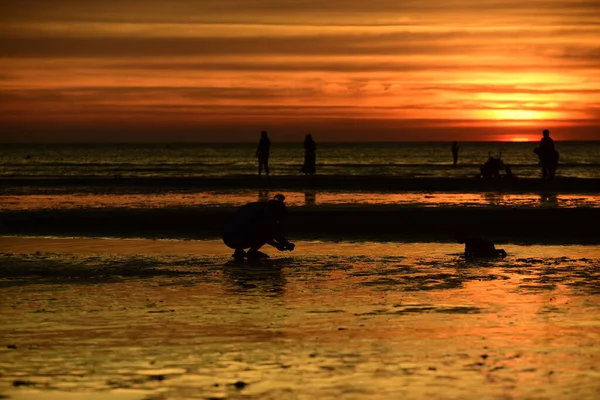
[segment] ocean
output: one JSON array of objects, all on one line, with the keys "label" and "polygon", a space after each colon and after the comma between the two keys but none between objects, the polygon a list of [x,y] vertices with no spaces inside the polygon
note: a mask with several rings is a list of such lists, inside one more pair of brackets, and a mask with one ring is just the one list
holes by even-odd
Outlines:
[{"label": "ocean", "polygon": [[[255,155],[256,143],[209,144],[193,143],[166,143],[162,144],[5,144],[0,147],[0,177],[168,177],[227,177],[257,175],[257,162]],[[446,142],[407,142],[402,143],[317,143],[317,174],[327,176],[351,176],[409,178],[470,178],[477,175],[481,166],[491,155],[502,159],[517,177],[536,178],[540,176],[537,156],[532,152],[538,143],[531,142],[462,142],[457,166],[452,165],[451,144]],[[571,141],[555,143],[560,155],[557,177],[574,178],[600,178],[600,141]],[[303,161],[302,143],[272,143],[270,166],[272,176],[286,176],[301,175],[300,168]]]}]

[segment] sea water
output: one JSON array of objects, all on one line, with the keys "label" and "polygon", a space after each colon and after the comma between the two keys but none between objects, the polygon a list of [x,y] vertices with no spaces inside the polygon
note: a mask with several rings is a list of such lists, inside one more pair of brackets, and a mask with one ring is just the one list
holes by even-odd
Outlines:
[{"label": "sea water", "polygon": [[[0,147],[0,177],[87,177],[91,176],[112,177],[224,177],[257,174],[256,143],[203,144],[199,143],[141,144],[5,144]],[[481,166],[490,156],[499,157],[510,166],[513,173],[518,177],[528,178],[541,176],[537,156],[532,152],[538,144],[534,142],[523,143],[503,142],[463,142],[461,147],[457,166],[453,166],[450,142],[405,142],[400,143],[317,143],[317,174],[343,176],[386,176],[402,178],[463,178],[477,175]],[[557,173],[557,177],[582,178],[600,178],[600,141],[556,142],[556,147],[561,156]],[[300,168],[303,161],[302,143],[273,143],[271,150],[270,166],[273,175],[301,175]]]}]

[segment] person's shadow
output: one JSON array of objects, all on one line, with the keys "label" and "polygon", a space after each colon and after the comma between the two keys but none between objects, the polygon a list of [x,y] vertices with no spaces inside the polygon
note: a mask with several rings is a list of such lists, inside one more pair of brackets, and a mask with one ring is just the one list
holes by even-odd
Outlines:
[{"label": "person's shadow", "polygon": [[249,292],[256,292],[270,297],[284,294],[287,281],[282,273],[283,266],[274,260],[264,259],[257,261],[228,261],[223,266],[223,272],[226,280],[233,292],[246,294]]}]

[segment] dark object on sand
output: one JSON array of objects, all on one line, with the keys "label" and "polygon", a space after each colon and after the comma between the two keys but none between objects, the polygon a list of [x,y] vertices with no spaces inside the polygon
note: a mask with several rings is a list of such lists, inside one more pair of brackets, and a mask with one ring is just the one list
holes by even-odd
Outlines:
[{"label": "dark object on sand", "polygon": [[[293,251],[296,246],[285,238],[284,231],[284,224],[287,214],[287,208],[284,202],[285,198],[282,194],[276,194],[273,199],[266,202],[255,202],[249,203],[239,208],[233,217],[226,225],[222,233],[223,240],[226,245],[235,250],[233,256],[236,260],[268,258],[268,255],[258,250],[267,243],[281,251]],[[244,249],[249,249],[247,253]]]},{"label": "dark object on sand", "polygon": [[495,258],[499,257],[503,258],[507,256],[507,254],[504,249],[496,249],[492,241],[486,238],[477,236],[467,235],[463,233],[456,233],[455,237],[458,243],[465,244],[465,248],[464,255],[466,259],[483,258]]}]

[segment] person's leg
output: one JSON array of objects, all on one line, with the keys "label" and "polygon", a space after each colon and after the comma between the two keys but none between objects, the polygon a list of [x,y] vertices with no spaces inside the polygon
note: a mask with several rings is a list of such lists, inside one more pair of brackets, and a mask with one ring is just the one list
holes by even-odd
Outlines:
[{"label": "person's leg", "polygon": [[263,167],[263,164],[262,159],[259,159],[258,162],[258,176],[261,176],[262,171]]},{"label": "person's leg", "polygon": [[264,161],[264,165],[266,176],[269,177],[269,170],[268,159],[267,157]]},{"label": "person's leg", "polygon": [[551,167],[550,165],[548,176],[549,174],[549,179],[552,180],[555,176],[556,171],[557,167],[556,165],[552,165]]},{"label": "person's leg", "polygon": [[247,254],[243,249],[239,248],[237,249],[235,249],[235,251],[232,256],[236,261],[243,261]]},{"label": "person's leg", "polygon": [[245,249],[250,247],[250,245],[240,232],[235,227],[229,226],[222,234],[222,238],[226,246],[234,250],[232,257],[237,260],[243,260],[246,255]]},{"label": "person's leg", "polygon": [[261,243],[256,243],[252,246],[250,248],[247,253],[247,255],[248,259],[250,259],[269,258],[270,257],[266,254],[258,250],[267,242],[263,242]]}]

